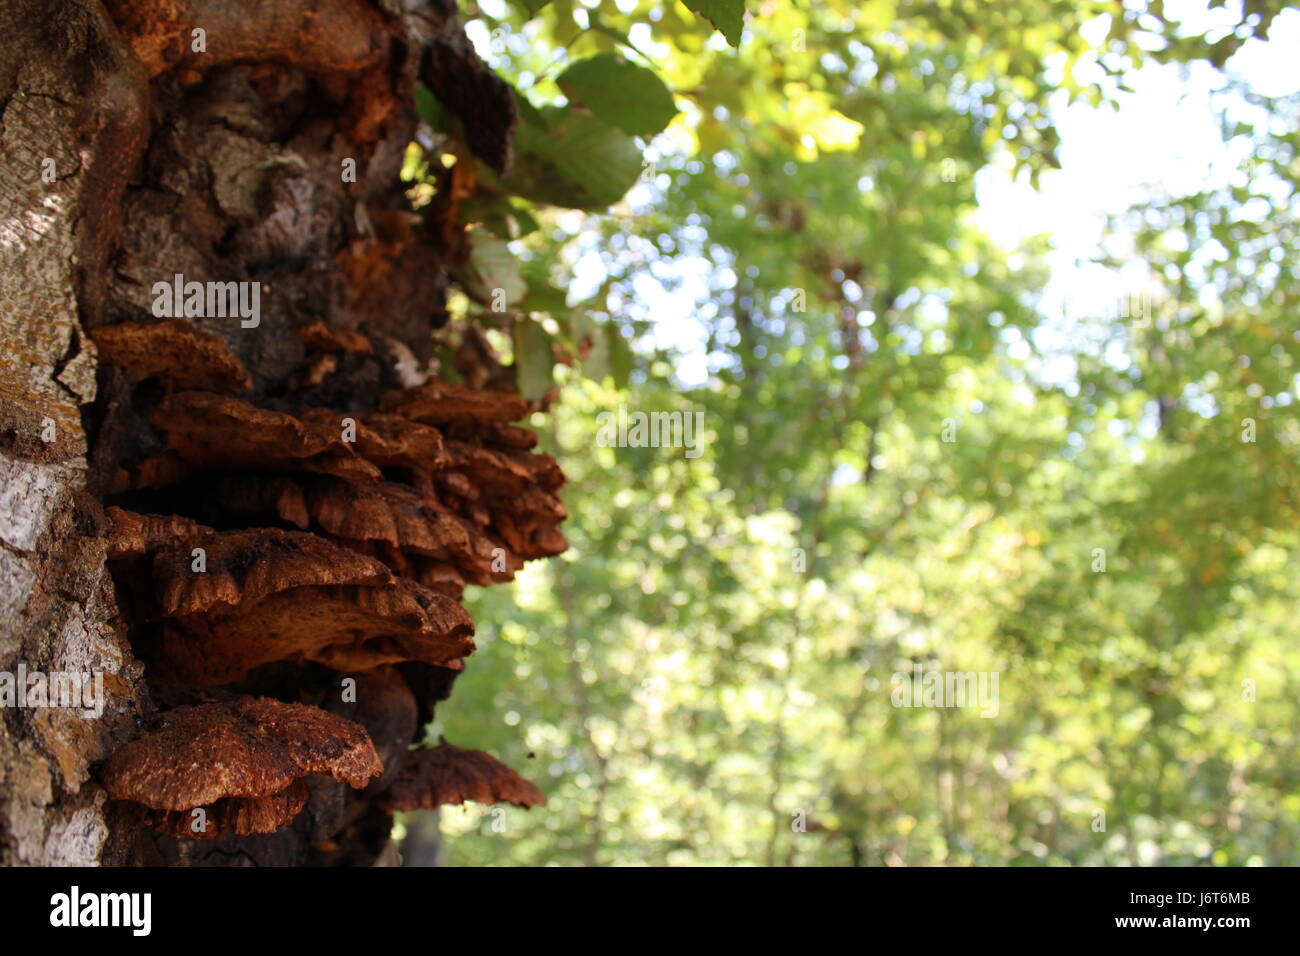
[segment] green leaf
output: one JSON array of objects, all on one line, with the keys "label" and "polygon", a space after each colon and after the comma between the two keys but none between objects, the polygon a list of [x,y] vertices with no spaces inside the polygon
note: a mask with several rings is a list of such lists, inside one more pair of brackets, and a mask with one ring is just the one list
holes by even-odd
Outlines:
[{"label": "green leaf", "polygon": [[514,221],[516,229],[515,238],[522,238],[540,229],[540,224],[527,208],[520,204],[510,203],[509,208],[511,217]]},{"label": "green leaf", "polygon": [[583,339],[589,340],[589,350],[579,365],[582,376],[597,382],[602,382],[607,378],[611,379],[616,387],[623,388],[627,386],[634,359],[629,344],[612,321],[599,322],[585,309],[576,308],[571,310],[571,317],[574,329],[573,334],[575,345],[580,345]]},{"label": "green leaf", "polygon": [[466,223],[480,223],[503,241],[520,239],[539,228],[537,221],[523,205],[511,202],[504,194],[477,193],[463,201],[460,209],[462,220]]},{"label": "green leaf", "polygon": [[744,16],[744,0],[682,0],[686,7],[709,21],[726,39],[728,43],[738,48],[743,30]]},{"label": "green leaf", "polygon": [[611,322],[607,324],[604,329],[609,353],[610,371],[616,387],[621,388],[627,388],[633,365],[633,355],[628,341],[623,336],[617,326]]},{"label": "green leaf", "polygon": [[600,383],[611,373],[610,353],[601,325],[585,310],[575,309],[572,316],[574,329],[573,336],[576,345],[580,347],[584,339],[589,339],[589,349],[585,358],[581,359],[579,367],[581,374],[587,378]]},{"label": "green leaf", "polygon": [[434,130],[444,131],[448,116],[447,112],[431,91],[421,82],[416,86],[414,98],[418,117]]},{"label": "green leaf", "polygon": [[460,212],[463,221],[468,224],[473,223],[481,224],[496,236],[504,240],[515,238],[511,233],[508,211],[509,204],[499,195],[474,195],[464,200],[461,205]]},{"label": "green leaf", "polygon": [[522,396],[527,400],[533,400],[541,397],[551,388],[554,359],[550,336],[540,324],[529,319],[524,319],[515,323],[512,329],[512,337],[517,385]]},{"label": "green leaf", "polygon": [[535,112],[535,118],[526,114],[516,133],[516,161],[510,174],[502,182],[504,187],[520,196],[538,202],[590,211],[603,209],[619,201],[637,180],[642,172],[642,154],[635,139],[592,114],[559,107],[547,107]]},{"label": "green leaf", "polygon": [[526,14],[527,18],[535,17],[543,8],[547,6],[550,0],[512,0],[512,2]]},{"label": "green leaf", "polygon": [[546,313],[560,321],[567,321],[568,308],[565,292],[553,285],[544,278],[536,279],[529,277],[527,294],[519,304],[520,311]]},{"label": "green leaf", "polygon": [[492,235],[486,228],[475,228],[470,235],[471,250],[468,262],[455,273],[467,295],[495,311],[509,309],[523,298],[528,288],[520,275],[518,263],[505,241]]},{"label": "green leaf", "polygon": [[664,129],[677,113],[672,95],[662,81],[653,71],[628,61],[616,53],[603,53],[572,63],[556,80],[569,99],[586,107],[599,118],[629,134],[648,137],[656,135]]}]

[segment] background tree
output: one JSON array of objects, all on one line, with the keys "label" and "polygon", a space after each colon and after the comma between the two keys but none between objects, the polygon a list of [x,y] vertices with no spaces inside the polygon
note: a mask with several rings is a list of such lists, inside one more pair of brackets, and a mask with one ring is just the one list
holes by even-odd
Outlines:
[{"label": "background tree", "polygon": [[[556,801],[503,839],[470,810],[445,817],[451,862],[748,863],[1240,863],[1287,860],[1295,826],[1282,769],[1294,744],[1287,690],[1296,668],[1284,627],[1295,541],[1294,323],[1285,318],[1292,298],[1293,108],[1257,100],[1251,123],[1228,130],[1252,143],[1250,186],[1228,193],[1152,201],[1113,240],[1115,262],[1141,260],[1167,292],[1146,292],[1152,315],[1104,315],[1072,334],[1077,376],[1052,375],[1036,344],[1045,242],[1008,257],[971,226],[972,174],[1009,148],[1030,176],[1053,161],[1045,61],[1096,58],[1118,75],[1149,58],[1225,61],[1236,44],[1267,27],[1271,11],[1252,11],[1223,38],[1185,36],[1156,9],[1014,7],[921,9],[874,5],[807,12],[783,5],[749,23],[739,51],[693,54],[669,84],[690,94],[644,199],[577,233],[556,230],[574,270],[637,347],[629,393],[572,384],[559,403],[557,439],[585,507],[569,521],[572,549],[560,566],[532,570],[513,606],[502,593],[482,595],[499,642],[441,717],[449,731],[496,726],[496,751],[548,765]],[[671,450],[599,448],[595,415],[623,402],[645,410],[705,411],[710,437],[701,460]],[[1000,673],[999,714],[891,707],[892,677],[921,667]],[[699,343],[655,347],[666,297],[647,292],[646,275],[695,289]],[[1114,18],[1101,50],[1088,50],[1077,27],[1102,12]],[[1243,442],[1244,418],[1268,421],[1269,438]],[[1071,83],[1066,93],[1100,102],[1106,91]],[[555,629],[578,635],[576,644],[545,641]]]}]

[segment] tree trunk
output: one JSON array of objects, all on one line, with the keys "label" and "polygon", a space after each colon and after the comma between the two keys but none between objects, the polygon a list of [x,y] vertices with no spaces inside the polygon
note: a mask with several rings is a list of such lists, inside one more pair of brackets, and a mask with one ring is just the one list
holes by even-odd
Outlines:
[{"label": "tree trunk", "polygon": [[418,811],[410,816],[407,821],[406,834],[402,842],[401,860],[403,867],[436,867],[445,865],[446,850],[441,835],[439,811]]},{"label": "tree trunk", "polygon": [[[271,666],[216,692],[179,684],[154,667],[163,636],[136,588],[149,566],[108,561],[112,506],[200,521],[219,532],[259,523],[220,507],[213,490],[228,475],[176,462],[158,406],[176,394],[239,392],[239,401],[261,412],[302,417],[308,409],[371,414],[384,393],[420,384],[432,370],[433,332],[445,322],[446,264],[464,253],[444,196],[420,220],[411,212],[398,171],[417,127],[413,95],[420,75],[464,122],[478,158],[500,169],[508,160],[513,108],[508,91],[476,58],[457,21],[454,0],[5,0],[0,18],[0,332],[5,356],[0,388],[0,671],[102,673],[105,705],[100,717],[53,707],[0,706],[0,864],[369,864],[388,860],[389,812],[370,800],[392,775],[432,705],[450,690],[455,671],[420,663],[369,672],[356,702],[337,701],[338,672],[304,660]],[[362,722],[386,763],[385,775],[362,794],[314,778],[307,811],[278,833],[197,841],[163,837],[109,800],[95,777],[100,764],[159,709],[227,698],[238,692],[320,705]],[[178,276],[185,282],[257,284],[257,316],[177,312],[167,355],[118,332],[146,327],[157,335],[158,285]],[[414,467],[401,475],[428,498],[437,482]],[[406,555],[378,554],[400,574],[414,574]],[[280,472],[268,465],[254,476],[268,482]]]},{"label": "tree trunk", "polygon": [[85,864],[99,861],[108,835],[101,792],[90,779],[90,766],[130,733],[140,704],[141,670],[130,651],[107,571],[99,505],[87,493],[87,438],[81,414],[96,400],[96,360],[84,329],[105,312],[108,256],[119,227],[115,212],[147,135],[148,93],[146,77],[99,4],[12,1],[0,13],[0,145],[4,174],[0,181],[0,342],[4,354],[0,448],[0,669],[11,674],[20,669],[104,672],[107,703],[101,720],[86,719],[68,710],[0,709],[0,864]]}]

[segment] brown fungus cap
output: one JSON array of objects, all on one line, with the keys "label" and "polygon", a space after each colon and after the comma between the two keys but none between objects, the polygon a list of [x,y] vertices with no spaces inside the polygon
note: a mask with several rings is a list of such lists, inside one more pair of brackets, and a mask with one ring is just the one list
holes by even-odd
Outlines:
[{"label": "brown fungus cap", "polygon": [[302,530],[309,529],[311,522],[301,484],[293,478],[281,477],[269,477],[256,473],[240,472],[223,476],[215,486],[215,502],[223,508],[239,516],[274,517],[293,524]]},{"label": "brown fungus cap", "polygon": [[163,487],[181,481],[190,475],[195,469],[172,450],[164,450],[147,456],[135,462],[127,464],[117,469],[110,483],[109,491],[113,494],[119,494],[135,489],[149,489]]},{"label": "brown fungus cap", "polygon": [[463,595],[466,584],[465,578],[455,566],[440,561],[421,561],[417,559],[413,564],[411,575],[422,584],[459,601]]},{"label": "brown fungus cap", "polygon": [[194,810],[174,811],[141,808],[144,822],[154,829],[178,838],[211,839],[232,834],[243,835],[271,833],[292,822],[307,803],[310,793],[305,779],[298,779],[284,790],[266,797],[224,798],[203,809],[203,816],[195,815]]},{"label": "brown fungus cap", "polygon": [[[221,605],[247,607],[273,594],[300,587],[343,584],[388,587],[394,586],[392,574],[379,562],[336,545],[325,539],[308,533],[266,528],[215,533],[156,551],[153,564],[155,592],[163,614],[169,617],[207,612]],[[194,571],[193,547],[203,547],[206,570]]]},{"label": "brown fungus cap", "polygon": [[212,529],[181,516],[140,514],[110,505],[105,511],[109,520],[108,557],[113,560],[140,556],[152,553],[164,547],[177,546],[213,533]]},{"label": "brown fungus cap", "polygon": [[[223,477],[216,489],[215,502],[240,517],[274,517],[309,529],[353,552],[376,558],[395,572],[458,598],[462,594],[466,577],[481,585],[511,579],[526,558],[552,553],[536,541],[558,538],[562,551],[563,539],[554,527],[564,513],[556,498],[534,488],[520,497],[520,514],[482,509],[482,524],[465,518],[431,492],[423,494],[396,482],[357,483],[326,476],[268,479],[258,475],[242,474]],[[532,493],[542,497],[532,506]]]},{"label": "brown fungus cap", "polygon": [[478,436],[483,443],[489,446],[515,449],[520,450],[529,450],[536,446],[539,440],[537,434],[529,429],[513,425],[498,423],[491,423],[478,430]]},{"label": "brown fungus cap", "polygon": [[160,662],[172,679],[196,686],[216,686],[240,681],[256,668],[281,661],[311,661],[341,672],[361,671],[388,664],[419,661],[452,668],[475,650],[470,616],[448,595],[409,581],[400,593],[357,588],[298,589],[268,598],[252,612],[178,619],[164,624]]},{"label": "brown fungus cap", "polygon": [[122,367],[138,379],[157,379],[169,390],[195,389],[223,393],[238,392],[252,387],[252,379],[236,355],[219,336],[198,330],[187,322],[177,319],[166,319],[158,321],[123,323],[95,328],[89,333],[98,348],[101,362]]},{"label": "brown fungus cap", "polygon": [[373,350],[371,343],[363,334],[357,331],[336,329],[327,325],[322,320],[301,326],[295,329],[297,336],[309,350],[331,353],[348,352],[358,354],[371,354]]},{"label": "brown fungus cap", "polygon": [[361,454],[382,467],[398,467],[403,466],[434,470],[443,467],[447,462],[442,434],[439,430],[431,426],[414,422],[400,416],[378,412],[371,412],[360,415],[362,427],[358,433],[358,447]]},{"label": "brown fungus cap", "polygon": [[161,715],[158,727],[117,750],[106,762],[100,778],[110,798],[133,801],[154,810],[181,811],[210,806],[226,798],[262,798],[284,793],[294,782],[310,774],[323,774],[360,790],[383,769],[366,731],[354,722],[307,705],[287,703],[268,698],[242,697],[229,701],[176,708]]},{"label": "brown fungus cap", "polygon": [[203,467],[226,466],[313,471],[359,480],[378,480],[382,474],[379,468],[359,455],[354,443],[343,440],[343,420],[350,416],[320,411],[303,420],[282,412],[263,409],[230,397],[204,392],[182,392],[167,396],[154,412],[153,423],[167,435],[168,449],[188,465]]},{"label": "brown fungus cap", "polygon": [[382,468],[416,468],[435,471],[448,464],[441,433],[436,428],[383,412],[348,413],[319,408],[306,409],[297,416],[257,407],[237,399],[205,392],[182,392],[166,397],[152,416],[154,424],[167,435],[168,451],[190,467],[228,467],[317,472],[357,481],[375,481],[383,476]]},{"label": "brown fungus cap", "polygon": [[311,534],[267,529],[212,534],[198,543],[206,548],[207,571],[195,572],[188,547],[159,550],[153,559],[156,602],[165,618],[161,659],[175,678],[204,687],[236,681],[257,666],[285,660],[313,661],[338,670],[365,670],[386,664],[415,661],[448,666],[474,651],[472,618],[453,598],[411,580],[397,577],[379,561]]},{"label": "brown fungus cap", "polygon": [[407,811],[420,809],[431,810],[443,805],[460,804],[469,801],[486,804],[506,803],[525,808],[546,805],[546,797],[537,787],[500,761],[483,751],[459,748],[442,740],[438,747],[420,749],[407,754],[403,768],[383,798],[383,803],[391,810]]},{"label": "brown fungus cap", "polygon": [[[386,61],[384,45],[391,29],[377,10],[358,0],[285,0],[272,4],[227,3],[222,0],[171,0],[155,3],[137,3],[130,0],[110,0],[107,8],[150,79],[167,72],[194,73],[241,62],[286,64],[311,75],[334,75],[353,76]],[[221,43],[199,52],[191,48],[191,30],[203,26],[211,37],[221,37]]]},{"label": "brown fungus cap", "polygon": [[522,419],[527,411],[526,403],[519,396],[510,393],[472,389],[458,384],[437,380],[432,380],[418,387],[385,393],[380,400],[381,410],[395,413],[411,420],[436,425],[449,425],[457,423],[470,423],[480,425],[503,424]]},{"label": "brown fungus cap", "polygon": [[386,481],[365,485],[323,480],[310,483],[306,496],[309,513],[318,526],[332,536],[349,541],[381,542],[413,555],[450,560],[472,555],[472,547],[468,532],[447,509],[404,486]]}]

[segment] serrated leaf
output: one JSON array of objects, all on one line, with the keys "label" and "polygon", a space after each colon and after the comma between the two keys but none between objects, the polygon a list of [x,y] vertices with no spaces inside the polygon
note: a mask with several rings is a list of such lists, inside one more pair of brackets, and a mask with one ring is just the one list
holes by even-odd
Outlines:
[{"label": "serrated leaf", "polygon": [[520,311],[546,313],[560,320],[567,317],[569,310],[566,293],[549,282],[545,275],[538,276],[531,275],[527,277],[527,293],[519,305]]},{"label": "serrated leaf", "polygon": [[559,107],[549,107],[535,111],[536,120],[520,123],[515,138],[516,162],[509,176],[502,181],[503,186],[518,195],[537,202],[590,211],[601,210],[619,201],[641,175],[642,152],[632,137],[590,113]]},{"label": "serrated leaf", "polygon": [[740,42],[744,23],[744,0],[682,0],[686,7],[709,21],[724,37],[731,46],[738,47]]},{"label": "serrated leaf", "polygon": [[500,239],[507,240],[521,239],[539,228],[539,224],[529,211],[519,204],[510,202],[508,198],[500,194],[478,193],[463,200],[460,208],[461,218],[466,223],[480,223]]},{"label": "serrated leaf", "polygon": [[496,312],[511,308],[524,297],[527,287],[519,272],[519,264],[505,241],[492,235],[486,228],[474,228],[470,234],[471,251],[466,265],[457,271],[456,277],[470,297],[481,303],[485,303]]},{"label": "serrated leaf", "polygon": [[473,195],[461,202],[460,213],[463,222],[481,224],[499,238],[505,240],[515,238],[511,233],[509,215],[509,204],[500,195]]},{"label": "serrated leaf", "polygon": [[658,134],[671,122],[677,111],[672,95],[660,78],[654,72],[611,52],[598,54],[572,63],[557,79],[558,85],[572,101],[580,103],[601,119],[629,134],[648,137]]},{"label": "serrated leaf", "polygon": [[551,388],[554,359],[550,334],[539,324],[529,319],[524,319],[515,323],[512,330],[512,339],[514,350],[514,365],[516,372],[516,383],[521,395],[527,400],[533,400],[541,397]]}]

